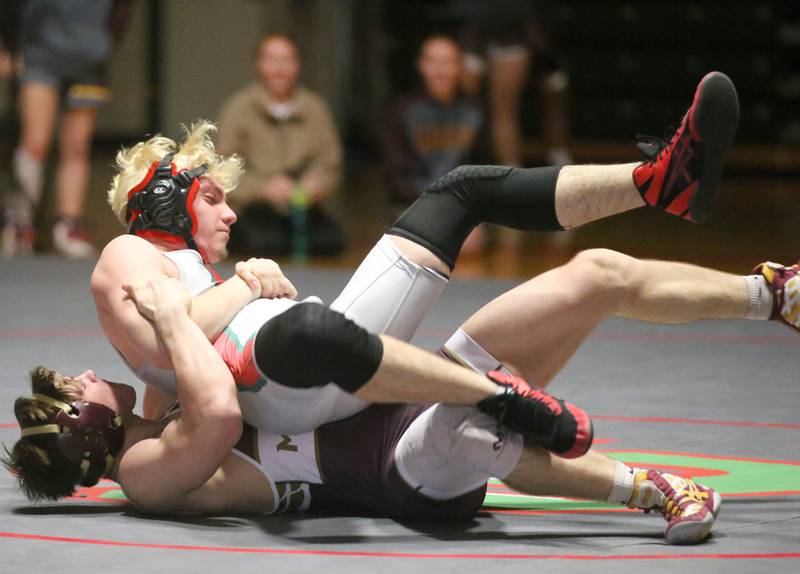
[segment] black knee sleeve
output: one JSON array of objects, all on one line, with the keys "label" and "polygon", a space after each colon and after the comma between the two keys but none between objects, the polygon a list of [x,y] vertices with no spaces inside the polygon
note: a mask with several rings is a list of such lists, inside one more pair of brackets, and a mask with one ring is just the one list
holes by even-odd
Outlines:
[{"label": "black knee sleeve", "polygon": [[350,393],[357,391],[373,377],[381,362],[383,354],[383,344],[379,337],[367,331],[340,313],[316,303],[302,303],[267,321],[260,329],[255,339],[254,354],[256,365],[265,376],[283,385],[299,388],[309,388],[333,383]]},{"label": "black knee sleeve", "polygon": [[388,232],[412,240],[429,249],[453,268],[462,245],[469,234],[479,223],[486,222],[523,230],[551,231],[564,229],[558,222],[555,211],[555,190],[560,166],[528,169],[494,166],[460,166],[432,184],[414,204],[399,217]]}]

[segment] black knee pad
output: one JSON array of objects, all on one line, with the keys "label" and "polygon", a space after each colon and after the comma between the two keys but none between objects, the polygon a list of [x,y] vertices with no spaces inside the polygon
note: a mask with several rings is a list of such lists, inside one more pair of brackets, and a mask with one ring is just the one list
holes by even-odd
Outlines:
[{"label": "black knee pad", "polygon": [[528,169],[494,166],[460,166],[432,184],[414,204],[400,216],[388,232],[417,242],[430,250],[453,268],[463,242],[476,225],[486,222],[523,230],[551,231],[564,229],[558,222],[555,211],[555,188],[560,166]]},{"label": "black knee pad", "polygon": [[316,303],[300,303],[266,322],[259,330],[254,345],[254,354],[256,365],[265,376],[283,385],[298,388],[308,388],[322,386],[332,382],[346,391],[352,393],[358,390],[372,378],[380,365],[383,354],[383,344],[379,337],[367,331],[340,313]]}]

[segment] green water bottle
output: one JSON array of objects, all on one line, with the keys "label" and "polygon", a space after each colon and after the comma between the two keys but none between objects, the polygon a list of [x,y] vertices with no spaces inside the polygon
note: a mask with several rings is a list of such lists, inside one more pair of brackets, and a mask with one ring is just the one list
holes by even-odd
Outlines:
[{"label": "green water bottle", "polygon": [[291,199],[291,251],[293,263],[301,263],[306,261],[308,257],[308,239],[307,220],[308,198],[306,189],[302,185],[298,184],[293,188]]}]

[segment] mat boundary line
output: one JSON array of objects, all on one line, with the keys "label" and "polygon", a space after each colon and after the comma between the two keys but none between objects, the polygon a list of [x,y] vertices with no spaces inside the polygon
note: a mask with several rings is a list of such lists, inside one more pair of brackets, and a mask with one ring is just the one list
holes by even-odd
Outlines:
[{"label": "mat boundary line", "polygon": [[289,549],[246,547],[229,547],[142,543],[121,541],[41,535],[9,532],[0,532],[0,538],[34,540],[40,541],[164,550],[199,551],[228,553],[351,557],[396,558],[441,559],[501,559],[520,560],[535,559],[587,561],[598,560],[666,560],[701,559],[800,559],[800,552],[750,553],[667,554],[617,555],[590,555],[568,554],[561,555],[541,554],[506,554],[498,553],[488,554],[432,553],[414,553],[367,551],[345,551]]}]

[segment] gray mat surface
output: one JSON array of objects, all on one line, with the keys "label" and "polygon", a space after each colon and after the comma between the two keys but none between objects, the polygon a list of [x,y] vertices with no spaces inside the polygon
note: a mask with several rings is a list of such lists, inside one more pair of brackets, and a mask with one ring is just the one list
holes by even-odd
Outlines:
[{"label": "gray mat surface", "polygon": [[[380,518],[319,516],[237,517],[184,520],[144,518],[120,503],[85,500],[33,505],[24,500],[7,473],[0,475],[0,572],[17,572],[35,565],[37,571],[84,572],[87,564],[113,572],[169,571],[174,572],[319,572],[405,572],[420,568],[428,572],[506,572],[691,571],[723,572],[800,571],[800,377],[797,336],[776,324],[757,322],[704,322],[682,327],[663,327],[612,319],[601,326],[551,386],[553,392],[587,408],[596,418],[596,435],[607,442],[598,447],[610,451],[661,452],[677,458],[691,453],[724,465],[743,464],[735,494],[726,498],[713,540],[690,548],[668,547],[662,541],[663,520],[658,516],[621,512],[525,514],[486,511],[467,524],[403,524]],[[25,376],[31,367],[40,363],[73,375],[90,366],[102,377],[132,383],[133,379],[101,334],[87,286],[91,264],[41,258],[0,262],[0,442],[10,446],[18,435],[11,408],[15,397],[26,392]],[[433,349],[482,303],[514,284],[506,281],[455,280],[426,320],[415,342]],[[330,302],[349,276],[343,272],[288,268],[302,295],[315,294]],[[763,493],[763,483],[779,465],[784,474]]]}]

